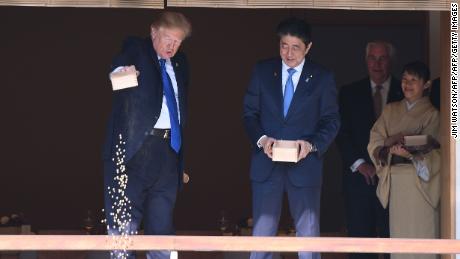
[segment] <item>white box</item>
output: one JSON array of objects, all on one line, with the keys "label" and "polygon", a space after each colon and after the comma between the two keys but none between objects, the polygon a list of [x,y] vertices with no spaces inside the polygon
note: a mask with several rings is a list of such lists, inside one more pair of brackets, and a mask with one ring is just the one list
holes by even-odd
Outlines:
[{"label": "white box", "polygon": [[272,148],[272,161],[285,162],[298,162],[299,148],[299,147],[296,143],[296,141],[284,140],[276,140]]},{"label": "white box", "polygon": [[138,72],[135,68],[134,66],[129,66],[125,71],[113,72],[110,75],[110,79],[112,83],[112,87],[114,91],[132,87],[134,87],[138,86],[137,75],[138,77]]}]

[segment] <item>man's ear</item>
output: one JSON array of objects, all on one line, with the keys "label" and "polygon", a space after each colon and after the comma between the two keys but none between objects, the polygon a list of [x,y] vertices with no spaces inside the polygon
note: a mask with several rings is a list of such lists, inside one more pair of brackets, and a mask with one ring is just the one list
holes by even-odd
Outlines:
[{"label": "man's ear", "polygon": [[309,51],[312,46],[312,42],[310,42],[306,47],[305,55],[307,55]]},{"label": "man's ear", "polygon": [[157,33],[157,29],[153,27],[151,27],[151,33],[150,31],[152,39],[154,39],[155,38]]},{"label": "man's ear", "polygon": [[430,88],[432,84],[432,82],[433,81],[429,80],[424,84],[424,89]]}]

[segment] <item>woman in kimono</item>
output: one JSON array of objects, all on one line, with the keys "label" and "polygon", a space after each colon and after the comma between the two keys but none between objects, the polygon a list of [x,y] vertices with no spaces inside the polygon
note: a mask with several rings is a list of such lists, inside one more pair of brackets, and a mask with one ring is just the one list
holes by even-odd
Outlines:
[{"label": "woman in kimono", "polygon": [[[439,128],[439,113],[432,105],[428,97],[430,84],[428,67],[423,62],[414,62],[406,65],[403,70],[402,79],[402,90],[405,97],[402,101],[388,104],[371,130],[368,151],[376,167],[376,172],[379,178],[377,189],[377,196],[384,207],[389,206],[390,238],[439,238],[440,166],[440,154],[439,149],[430,148],[412,155],[404,146],[404,136],[417,135],[428,135],[437,140]],[[435,255],[424,255],[392,254],[391,259],[410,258],[424,259],[439,258]]]}]

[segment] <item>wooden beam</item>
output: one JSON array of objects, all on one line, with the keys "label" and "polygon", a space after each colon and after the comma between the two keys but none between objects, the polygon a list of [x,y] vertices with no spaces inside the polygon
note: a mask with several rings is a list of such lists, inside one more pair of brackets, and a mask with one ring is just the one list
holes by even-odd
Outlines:
[{"label": "wooden beam", "polygon": [[[456,195],[455,191],[456,175],[456,158],[455,141],[451,135],[451,120],[450,116],[451,108],[450,69],[450,51],[451,47],[450,34],[450,11],[440,12],[440,47],[439,51],[440,55],[440,107],[440,130],[441,152],[442,165],[441,172],[442,177],[441,186],[441,207],[440,220],[441,226],[440,230],[441,238],[451,239],[455,238],[455,199]],[[443,255],[442,259],[453,259],[454,255]]]},{"label": "wooden beam", "polygon": [[353,238],[319,237],[312,238],[296,237],[250,237],[234,236],[230,237],[222,236],[142,236],[117,237],[98,235],[91,236],[87,235],[1,235],[0,239],[0,250],[10,251],[15,250],[30,250],[34,251],[51,250],[61,251],[66,250],[112,250],[116,249],[127,250],[164,250],[187,251],[268,251],[289,252],[304,251],[327,252],[344,252],[351,253],[355,252],[376,253],[408,253],[451,254],[460,253],[460,240],[432,239],[406,239],[384,238]]},{"label": "wooden beam", "polygon": [[[441,119],[440,124],[441,156],[442,161],[441,204],[441,238],[451,239],[455,238],[455,186],[456,160],[455,141],[451,135],[450,109],[451,105],[450,98],[451,94],[450,89],[450,12],[441,12],[440,27],[440,68],[441,76],[440,95],[441,99],[440,104],[440,111]],[[453,257],[442,257],[445,259]]]}]

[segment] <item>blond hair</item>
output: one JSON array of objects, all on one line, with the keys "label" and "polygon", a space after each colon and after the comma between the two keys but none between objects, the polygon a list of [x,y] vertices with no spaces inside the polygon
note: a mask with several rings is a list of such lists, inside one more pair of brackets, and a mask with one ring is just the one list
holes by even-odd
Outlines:
[{"label": "blond hair", "polygon": [[182,14],[178,12],[174,12],[166,11],[158,15],[151,25],[151,29],[159,29],[160,27],[167,28],[176,28],[180,29],[184,32],[185,36],[186,37],[187,37],[191,35],[191,31],[192,29],[190,21]]}]

